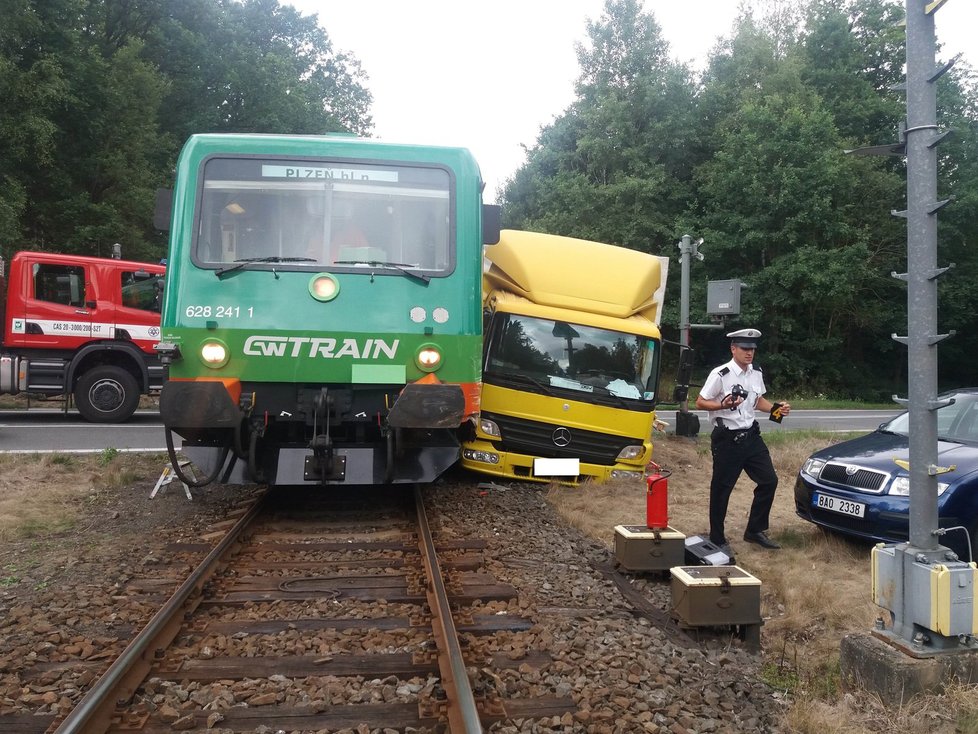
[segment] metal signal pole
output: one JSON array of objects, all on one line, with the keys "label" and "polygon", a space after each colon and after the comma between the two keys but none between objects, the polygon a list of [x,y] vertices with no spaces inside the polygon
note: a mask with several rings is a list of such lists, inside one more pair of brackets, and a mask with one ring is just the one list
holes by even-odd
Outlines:
[{"label": "metal signal pole", "polygon": [[874,602],[892,613],[892,627],[888,630],[881,616],[875,634],[915,657],[975,649],[978,623],[974,614],[976,570],[938,542],[938,477],[956,468],[937,466],[937,410],[949,403],[938,399],[937,344],[954,333],[937,333],[937,280],[951,267],[937,267],[937,212],[951,200],[937,200],[937,146],[949,132],[937,129],[936,82],[955,62],[935,68],[936,41],[933,15],[947,0],[906,0],[906,69],[907,119],[900,143],[849,152],[907,155],[907,210],[893,214],[907,218],[907,272],[893,275],[907,283],[907,336],[892,336],[908,347],[908,400],[894,399],[909,406],[909,463],[897,462],[909,472],[909,543],[876,547],[873,551]]}]

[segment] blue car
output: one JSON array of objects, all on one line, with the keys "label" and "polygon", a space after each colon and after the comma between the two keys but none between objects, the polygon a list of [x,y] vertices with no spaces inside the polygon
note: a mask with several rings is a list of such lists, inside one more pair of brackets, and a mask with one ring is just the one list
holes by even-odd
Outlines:
[{"label": "blue car", "polygon": [[[906,542],[909,537],[909,473],[894,460],[909,461],[909,414],[905,411],[867,435],[828,447],[812,454],[800,470],[795,485],[796,512],[802,518],[832,531],[869,540],[893,543]],[[968,531],[951,530],[937,540],[940,544],[955,551],[962,560],[978,559],[978,402],[978,388],[966,388],[942,394],[940,398],[953,398],[953,403],[938,410],[938,465],[944,467],[956,466],[955,470],[938,476],[938,523],[941,528],[964,528]]]}]

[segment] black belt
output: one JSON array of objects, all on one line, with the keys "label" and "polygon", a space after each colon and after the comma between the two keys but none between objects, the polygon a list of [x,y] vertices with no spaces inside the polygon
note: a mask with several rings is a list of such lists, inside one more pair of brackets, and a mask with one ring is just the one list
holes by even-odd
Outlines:
[{"label": "black belt", "polygon": [[717,428],[733,433],[741,433],[749,431],[753,429],[758,426],[756,420],[751,426],[744,428],[729,428],[724,425],[722,418],[716,418],[716,424]]}]

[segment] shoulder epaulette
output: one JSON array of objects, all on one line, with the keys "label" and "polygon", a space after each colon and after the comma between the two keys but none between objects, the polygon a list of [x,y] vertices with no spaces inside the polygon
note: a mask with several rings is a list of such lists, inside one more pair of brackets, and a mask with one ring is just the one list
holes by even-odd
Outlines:
[{"label": "shoulder epaulette", "polygon": [[723,368],[719,370],[718,374],[721,376],[725,376],[726,375],[730,372],[730,368],[728,367],[723,367]]}]

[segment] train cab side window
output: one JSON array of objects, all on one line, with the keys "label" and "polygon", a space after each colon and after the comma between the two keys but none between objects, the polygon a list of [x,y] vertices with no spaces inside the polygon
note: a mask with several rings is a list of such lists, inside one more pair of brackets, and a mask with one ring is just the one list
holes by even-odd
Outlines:
[{"label": "train cab side window", "polygon": [[84,307],[85,303],[85,286],[84,267],[49,264],[34,264],[33,269],[33,282],[35,299],[67,306]]}]

